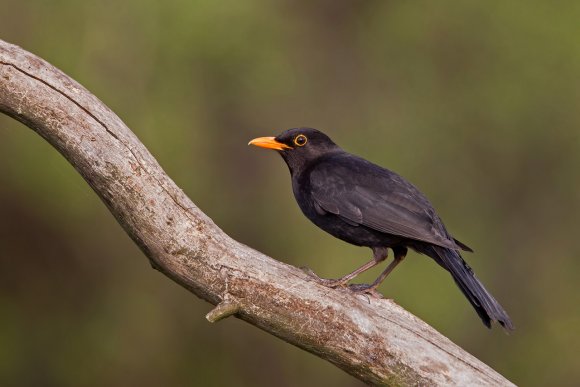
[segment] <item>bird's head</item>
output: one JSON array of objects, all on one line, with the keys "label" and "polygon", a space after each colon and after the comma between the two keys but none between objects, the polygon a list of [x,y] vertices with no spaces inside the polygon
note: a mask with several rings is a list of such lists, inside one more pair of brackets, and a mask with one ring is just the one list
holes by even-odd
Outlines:
[{"label": "bird's head", "polygon": [[293,173],[301,170],[306,166],[317,158],[330,152],[341,150],[329,137],[320,131],[312,128],[295,128],[287,130],[275,137],[261,137],[251,140],[248,145],[253,145],[264,148],[277,150],[289,166],[291,173]]}]

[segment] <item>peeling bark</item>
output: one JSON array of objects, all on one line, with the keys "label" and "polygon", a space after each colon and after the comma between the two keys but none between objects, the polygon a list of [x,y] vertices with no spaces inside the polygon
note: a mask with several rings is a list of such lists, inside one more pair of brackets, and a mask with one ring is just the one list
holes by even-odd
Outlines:
[{"label": "peeling bark", "polygon": [[393,385],[480,385],[507,386],[512,384],[489,367],[461,349],[428,325],[389,300],[382,300],[354,295],[348,290],[332,290],[320,285],[299,269],[275,260],[230,238],[186,196],[167,175],[139,140],[115,114],[87,90],[50,64],[18,47],[0,40],[0,111],[29,126],[51,144],[72,164],[99,196],[125,230],[139,246],[155,268],[199,297],[219,307],[208,314],[208,320],[214,321],[234,315],[288,342],[331,362],[355,377],[370,384]]}]

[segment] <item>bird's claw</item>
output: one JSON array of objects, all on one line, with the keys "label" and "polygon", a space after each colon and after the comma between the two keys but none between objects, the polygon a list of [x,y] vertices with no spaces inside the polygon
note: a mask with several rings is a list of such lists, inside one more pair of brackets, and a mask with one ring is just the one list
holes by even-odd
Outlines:
[{"label": "bird's claw", "polygon": [[385,297],[380,293],[379,293],[373,285],[365,284],[351,284],[347,287],[353,292],[359,294],[363,294],[368,295],[374,298],[380,299],[384,299]]},{"label": "bird's claw", "polygon": [[310,268],[306,267],[302,267],[301,269],[318,283],[327,287],[332,288],[346,287],[346,283],[344,280],[340,279],[327,279],[319,277],[318,275],[313,272]]},{"label": "bird's claw", "polygon": [[318,277],[318,279],[316,279],[317,282],[327,287],[335,289],[336,288],[346,288],[347,284],[343,281],[340,279],[326,279]]},{"label": "bird's claw", "polygon": [[313,280],[322,285],[333,289],[340,288],[347,289],[351,291],[356,294],[360,294],[367,295],[374,298],[379,299],[386,299],[381,293],[379,293],[373,285],[365,284],[347,284],[348,282],[341,278],[337,279],[329,279],[321,278],[308,267],[301,267],[301,270],[313,279]]}]

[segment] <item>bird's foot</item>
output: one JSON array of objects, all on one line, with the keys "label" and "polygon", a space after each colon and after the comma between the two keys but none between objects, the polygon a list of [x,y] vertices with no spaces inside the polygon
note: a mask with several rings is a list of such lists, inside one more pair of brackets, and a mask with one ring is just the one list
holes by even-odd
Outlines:
[{"label": "bird's foot", "polygon": [[374,298],[380,299],[384,299],[385,298],[382,294],[377,291],[375,286],[367,284],[352,284],[348,286],[348,287],[351,291],[357,294],[363,294],[368,295]]},{"label": "bird's foot", "polygon": [[317,282],[327,287],[332,288],[346,288],[348,283],[341,279],[327,279],[318,277]]},{"label": "bird's foot", "polygon": [[346,287],[347,282],[349,282],[341,278],[337,279],[327,279],[319,277],[318,275],[314,273],[311,269],[306,267],[302,267],[301,269],[318,283],[327,287],[331,288]]}]

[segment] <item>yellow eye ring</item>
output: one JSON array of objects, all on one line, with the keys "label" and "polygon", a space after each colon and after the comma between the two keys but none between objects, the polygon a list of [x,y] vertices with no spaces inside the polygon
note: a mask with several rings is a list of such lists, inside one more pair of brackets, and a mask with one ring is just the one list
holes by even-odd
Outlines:
[{"label": "yellow eye ring", "polygon": [[294,138],[294,144],[301,147],[305,145],[307,142],[308,141],[306,136],[302,134],[300,134]]}]

